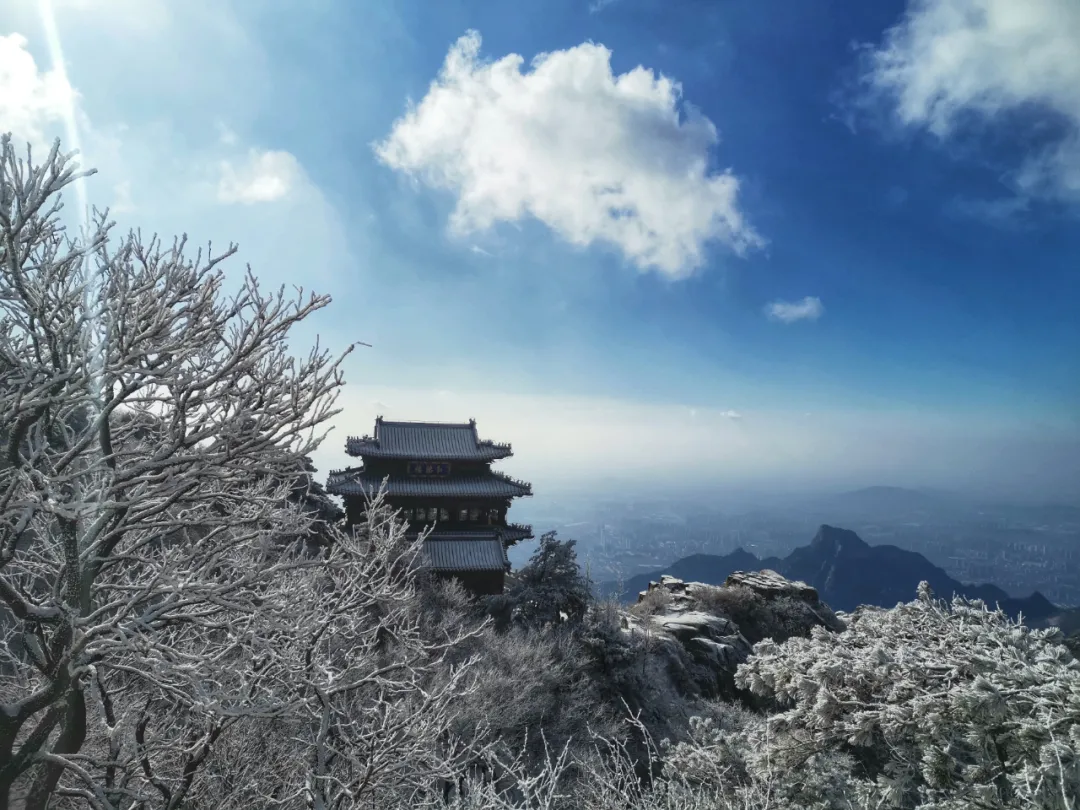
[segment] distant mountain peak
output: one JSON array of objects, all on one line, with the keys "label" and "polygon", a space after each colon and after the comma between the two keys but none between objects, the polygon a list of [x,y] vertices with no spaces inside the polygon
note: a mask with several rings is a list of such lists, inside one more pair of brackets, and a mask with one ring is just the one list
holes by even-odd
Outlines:
[{"label": "distant mountain peak", "polygon": [[831,550],[835,551],[868,548],[868,544],[859,537],[855,531],[822,524],[809,546],[816,550]]},{"label": "distant mountain peak", "polygon": [[[822,524],[810,545],[794,549],[786,558],[759,559],[742,549],[728,555],[697,554],[677,561],[664,570],[636,576],[621,584],[623,593],[639,593],[665,573],[685,580],[720,586],[734,571],[753,572],[768,569],[791,581],[799,581],[816,590],[820,599],[835,610],[852,611],[862,604],[886,607],[913,600],[920,582],[927,581],[938,598],[949,601],[955,593],[982,600],[991,608],[997,604],[1013,618],[1022,611],[1026,624],[1033,626],[1058,612],[1058,608],[1038,592],[1027,598],[1013,598],[997,586],[964,584],[954,579],[919,553],[890,545],[869,545],[853,531]],[[613,583],[609,583],[606,592],[612,592]]]},{"label": "distant mountain peak", "polygon": [[1043,615],[1047,615],[1058,612],[1059,608],[1040,592],[1036,590],[1028,597],[1024,600],[1017,600],[1025,603],[1027,609],[1026,616],[1030,617],[1034,616],[1036,620]]}]

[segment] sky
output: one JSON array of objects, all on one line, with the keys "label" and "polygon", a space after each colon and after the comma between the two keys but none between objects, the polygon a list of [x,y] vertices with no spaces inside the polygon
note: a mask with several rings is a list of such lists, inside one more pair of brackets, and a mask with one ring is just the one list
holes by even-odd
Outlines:
[{"label": "sky", "polygon": [[606,483],[636,491],[739,485],[795,490],[885,485],[941,487],[1080,501],[1080,4],[1073,0],[760,0],[751,4],[718,0],[306,0],[8,0],[0,11],[0,129],[41,149],[57,136],[99,172],[85,182],[85,200],[110,209],[119,226],[241,249],[224,270],[238,284],[247,263],[269,289],[292,284],[332,296],[334,302],[295,330],[298,355],[316,340],[336,353],[364,341],[346,360],[334,431],[314,455],[320,471],[348,466],[344,438],[371,432],[374,418],[462,421],[475,417],[483,436],[515,446],[501,469],[533,482],[538,494]]}]

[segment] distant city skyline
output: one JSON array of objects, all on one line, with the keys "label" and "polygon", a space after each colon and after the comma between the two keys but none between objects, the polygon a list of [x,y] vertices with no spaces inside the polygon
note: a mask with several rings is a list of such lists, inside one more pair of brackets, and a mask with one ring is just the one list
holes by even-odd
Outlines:
[{"label": "distant city skyline", "polygon": [[81,186],[90,203],[110,207],[120,227],[189,235],[192,246],[241,244],[226,270],[233,285],[248,262],[269,291],[283,284],[331,294],[335,302],[297,330],[291,346],[302,355],[317,338],[332,350],[365,341],[348,359],[336,429],[314,458],[320,475],[348,464],[344,437],[369,431],[376,417],[462,421],[474,416],[484,437],[513,443],[516,456],[499,467],[544,489],[624,486],[638,493],[708,486],[790,491],[834,491],[878,484],[951,488],[1075,502],[1080,498],[1080,273],[1080,36],[1080,4],[1070,0],[909,0],[720,4],[573,0],[248,3],[237,0],[15,0],[0,10],[0,128],[42,150],[58,135],[101,172]]}]

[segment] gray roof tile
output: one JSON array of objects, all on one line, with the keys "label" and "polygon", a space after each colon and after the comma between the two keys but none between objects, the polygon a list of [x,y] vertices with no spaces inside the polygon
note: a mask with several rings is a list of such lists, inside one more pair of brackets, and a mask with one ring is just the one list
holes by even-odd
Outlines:
[{"label": "gray roof tile", "polygon": [[384,421],[381,417],[376,420],[374,437],[347,437],[346,450],[351,456],[365,456],[381,458],[400,458],[434,460],[494,460],[512,456],[510,444],[499,444],[479,439],[474,420],[467,423],[400,422]]},{"label": "gray roof tile", "polygon": [[[486,527],[448,527],[443,524],[437,524],[428,537],[437,539],[441,538],[460,539],[484,539],[494,537],[500,537],[505,543],[514,543],[520,540],[533,537],[532,527],[519,524],[510,524],[506,526]],[[410,532],[411,536],[415,537],[419,531]]]},{"label": "gray roof tile", "polygon": [[[412,478],[400,476],[386,476],[386,494],[390,497],[464,497],[505,498],[531,495],[531,485],[498,473],[492,472],[483,476],[453,478]],[[330,473],[326,487],[328,493],[336,495],[362,495],[373,497],[379,490],[384,480],[383,476],[355,470]]]},{"label": "gray roof tile", "polygon": [[440,537],[426,539],[422,548],[422,562],[424,566],[436,571],[505,571],[509,565],[504,547],[497,537],[457,539],[448,534]]}]

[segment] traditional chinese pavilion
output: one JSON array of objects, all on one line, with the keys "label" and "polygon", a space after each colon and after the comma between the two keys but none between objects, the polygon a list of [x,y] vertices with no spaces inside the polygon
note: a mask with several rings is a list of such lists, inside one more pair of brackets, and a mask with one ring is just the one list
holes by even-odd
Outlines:
[{"label": "traditional chinese pavilion", "polygon": [[509,566],[506,549],[516,542],[533,537],[531,526],[508,523],[506,517],[513,498],[531,495],[531,485],[492,470],[491,462],[512,456],[511,446],[478,438],[475,420],[464,423],[405,422],[385,421],[381,416],[376,419],[374,435],[347,438],[346,453],[362,460],[361,466],[330,473],[326,491],[344,497],[348,526],[362,520],[367,500],[375,495],[386,480],[386,502],[403,511],[413,537],[430,525],[432,529],[422,548],[423,564],[438,575],[460,578],[465,587],[477,594],[501,594]]}]

